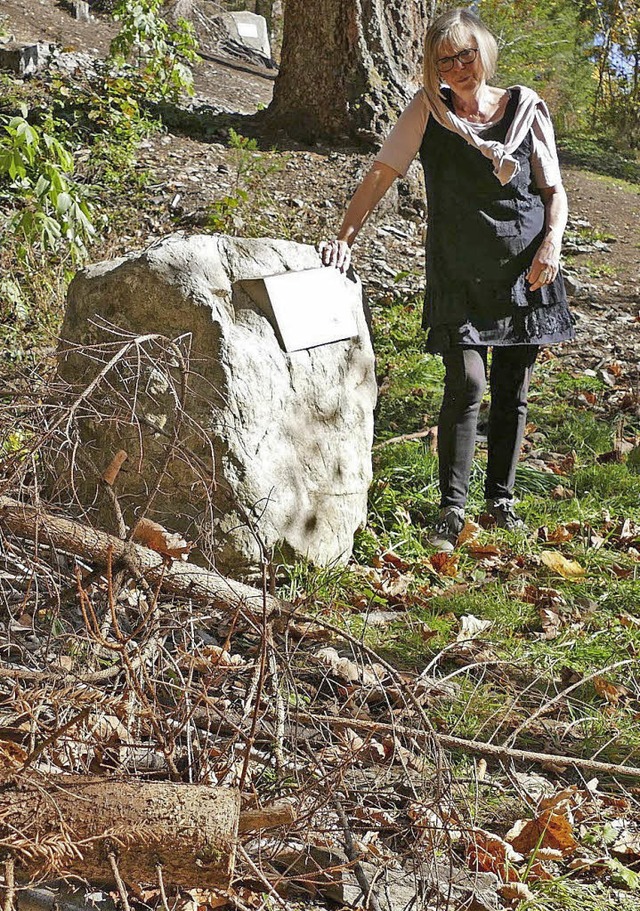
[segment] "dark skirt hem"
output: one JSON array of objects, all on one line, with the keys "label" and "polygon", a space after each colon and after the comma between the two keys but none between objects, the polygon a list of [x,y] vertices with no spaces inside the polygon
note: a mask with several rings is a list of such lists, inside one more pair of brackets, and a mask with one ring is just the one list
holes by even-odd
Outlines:
[{"label": "dark skirt hem", "polygon": [[455,346],[473,347],[484,346],[522,346],[526,345],[551,346],[572,340],[575,336],[574,321],[568,309],[562,306],[540,308],[529,313],[521,312],[514,316],[496,320],[492,326],[482,330],[470,322],[459,324],[443,324],[429,328],[426,341],[426,352],[441,354]]}]

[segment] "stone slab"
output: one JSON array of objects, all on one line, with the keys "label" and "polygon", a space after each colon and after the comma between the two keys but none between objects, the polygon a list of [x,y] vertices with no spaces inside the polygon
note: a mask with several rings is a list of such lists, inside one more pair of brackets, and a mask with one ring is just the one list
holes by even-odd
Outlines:
[{"label": "stone slab", "polygon": [[323,268],[290,272],[265,277],[261,280],[244,283],[244,287],[272,321],[285,351],[292,352],[358,337],[358,326],[350,303],[352,282],[335,269]]},{"label": "stone slab", "polygon": [[237,40],[251,48],[258,51],[267,58],[271,58],[271,52],[268,28],[265,17],[246,11],[236,11],[229,14],[234,23],[237,34]]}]

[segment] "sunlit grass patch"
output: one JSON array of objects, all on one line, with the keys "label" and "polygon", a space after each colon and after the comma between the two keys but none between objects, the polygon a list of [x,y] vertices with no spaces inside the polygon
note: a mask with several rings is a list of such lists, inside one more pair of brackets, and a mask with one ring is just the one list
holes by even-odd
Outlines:
[{"label": "sunlit grass patch", "polygon": [[530,886],[535,892],[535,899],[523,902],[518,907],[518,911],[637,911],[638,898],[618,892],[614,898],[609,890],[602,883],[584,884],[568,879],[556,879],[552,881],[537,883]]}]

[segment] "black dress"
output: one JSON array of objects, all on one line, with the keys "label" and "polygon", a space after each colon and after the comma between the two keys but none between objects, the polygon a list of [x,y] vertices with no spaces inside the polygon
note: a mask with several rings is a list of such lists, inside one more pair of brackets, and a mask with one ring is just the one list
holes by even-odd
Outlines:
[{"label": "black dress", "polygon": [[[475,346],[550,345],[575,337],[561,274],[550,284],[532,292],[525,277],[544,235],[544,205],[533,181],[530,159],[533,141],[529,133],[515,153],[521,170],[503,187],[493,173],[493,165],[479,150],[429,117],[419,154],[425,171],[429,223],[426,247],[426,284],[423,325],[428,331],[427,350],[442,353],[453,345]],[[481,138],[503,142],[519,102],[519,89],[512,89],[503,119],[483,132]],[[447,103],[451,106],[450,93],[446,93]]]}]

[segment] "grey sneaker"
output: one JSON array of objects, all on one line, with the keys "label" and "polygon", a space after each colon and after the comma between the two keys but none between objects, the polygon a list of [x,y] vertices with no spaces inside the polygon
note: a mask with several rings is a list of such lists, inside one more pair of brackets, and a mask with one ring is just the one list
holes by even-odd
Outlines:
[{"label": "grey sneaker", "polygon": [[515,511],[515,500],[505,497],[503,498],[488,499],[486,502],[486,510],[489,516],[493,518],[497,527],[506,529],[510,531],[526,531],[526,526],[523,520],[519,517]]},{"label": "grey sneaker", "polygon": [[434,530],[427,540],[429,544],[441,552],[449,552],[453,551],[456,545],[460,534],[465,524],[464,509],[460,507],[450,506],[441,510],[440,516],[434,528]]}]

